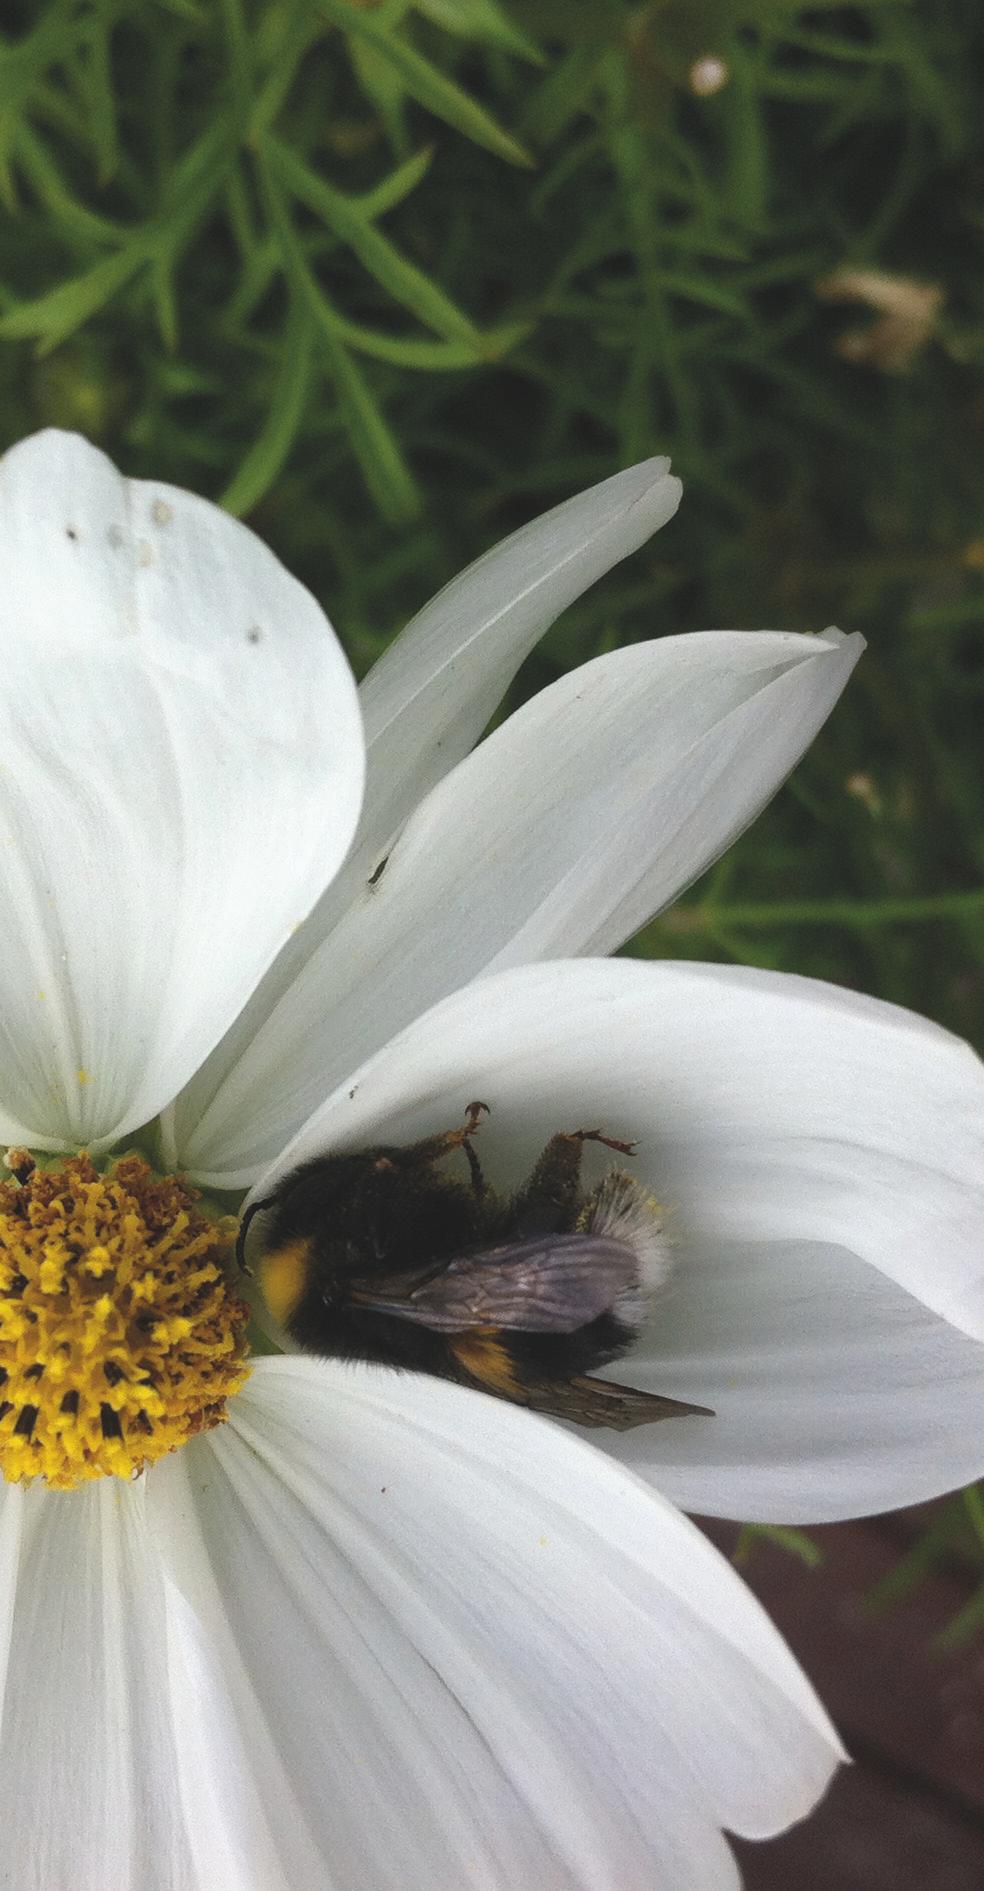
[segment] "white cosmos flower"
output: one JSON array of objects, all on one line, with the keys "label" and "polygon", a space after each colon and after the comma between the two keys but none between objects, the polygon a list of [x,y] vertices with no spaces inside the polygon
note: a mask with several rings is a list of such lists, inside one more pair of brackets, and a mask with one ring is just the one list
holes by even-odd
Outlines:
[{"label": "white cosmos flower", "polygon": [[247,530],[187,493],[122,479],[99,453],[72,437],[40,435],[0,464],[5,657],[2,697],[0,1137],[38,1151],[112,1151],[155,1118],[168,1163],[208,1188],[266,1190],[299,1155],[454,1127],[472,1095],[490,1100],[482,1159],[495,1177],[517,1179],[552,1131],[590,1121],[639,1142],[638,1168],[669,1206],[678,1259],[631,1378],[717,1409],[604,1445],[455,1385],[295,1356],[261,1358],[217,1426],[128,1483],[108,1476],[69,1492],[6,1483],[0,1498],[0,1826],[6,1876],[30,1891],[402,1891],[406,1888],[713,1891],[738,1884],[722,1830],[764,1837],[808,1810],[837,1762],[837,1740],[789,1653],[735,1575],[648,1480],[686,1505],[748,1517],[836,1515],[929,1494],[981,1469],[982,1378],[981,1331],[982,1083],[969,1051],[908,1014],[809,982],[710,966],[638,965],[577,956],[610,951],[708,864],[764,803],[824,720],[857,657],[856,640],[722,632],[663,640],[602,657],[544,692],[465,759],[526,649],[570,599],[673,514],[679,490],[660,460],[617,476],[525,529],[447,587],[379,664],[362,691],[369,778],[353,683],[320,609]]}]

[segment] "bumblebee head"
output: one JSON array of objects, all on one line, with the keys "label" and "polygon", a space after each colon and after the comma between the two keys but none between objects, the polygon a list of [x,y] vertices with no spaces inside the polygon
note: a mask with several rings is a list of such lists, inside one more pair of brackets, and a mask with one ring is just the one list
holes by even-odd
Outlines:
[{"label": "bumblebee head", "polygon": [[350,1155],[315,1159],[287,1175],[273,1195],[252,1203],[242,1218],[237,1252],[241,1267],[246,1268],[245,1246],[248,1229],[255,1215],[263,1214],[256,1267],[261,1293],[268,1309],[278,1323],[292,1332],[301,1306],[313,1297],[324,1306],[343,1292],[345,1281],[379,1260],[379,1216],[385,1217],[397,1172],[385,1149]]}]

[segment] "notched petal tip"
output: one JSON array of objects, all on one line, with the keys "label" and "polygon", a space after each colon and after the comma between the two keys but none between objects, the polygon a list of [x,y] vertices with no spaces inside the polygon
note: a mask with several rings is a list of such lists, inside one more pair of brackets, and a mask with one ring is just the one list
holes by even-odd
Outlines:
[{"label": "notched petal tip", "polygon": [[655,456],[632,466],[563,503],[544,517],[548,519],[574,507],[596,508],[601,515],[606,502],[614,501],[609,529],[620,516],[637,527],[645,524],[645,533],[633,539],[632,550],[672,519],[679,507],[683,493],[683,483],[671,470],[671,460],[666,456]]},{"label": "notched petal tip", "polygon": [[[629,501],[629,505],[637,505],[658,496],[662,518],[670,517],[679,505],[683,492],[683,482],[671,471],[672,463],[668,456],[654,456],[644,461],[639,462],[612,477],[611,486],[617,490],[618,482],[622,482],[627,494],[634,488],[634,495]],[[664,510],[671,503],[672,511]]]},{"label": "notched petal tip", "polygon": [[832,649],[842,652],[852,648],[855,653],[855,662],[867,646],[867,640],[860,631],[846,632],[835,626],[828,626],[816,634],[815,642],[826,644]]}]

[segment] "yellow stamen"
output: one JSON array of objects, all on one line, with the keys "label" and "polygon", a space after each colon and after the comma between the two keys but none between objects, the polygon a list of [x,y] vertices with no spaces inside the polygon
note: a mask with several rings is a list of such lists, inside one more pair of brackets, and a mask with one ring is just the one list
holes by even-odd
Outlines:
[{"label": "yellow stamen", "polygon": [[226,1400],[240,1388],[248,1374],[245,1335],[249,1309],[236,1294],[224,1268],[230,1244],[228,1227],[209,1221],[194,1208],[195,1194],[176,1178],[157,1176],[140,1157],[126,1156],[101,1175],[84,1152],[49,1170],[33,1169],[24,1151],[9,1152],[7,1162],[21,1181],[0,1183],[0,1473],[11,1483],[40,1478],[62,1491],[106,1474],[129,1478],[197,1433],[224,1421]]}]

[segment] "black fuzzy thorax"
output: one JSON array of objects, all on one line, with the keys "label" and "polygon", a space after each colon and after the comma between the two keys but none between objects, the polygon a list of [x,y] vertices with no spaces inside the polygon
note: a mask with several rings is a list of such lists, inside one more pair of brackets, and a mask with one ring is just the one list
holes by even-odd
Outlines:
[{"label": "black fuzzy thorax", "polygon": [[[387,1313],[352,1303],[352,1284],[370,1292],[397,1278],[421,1277],[457,1259],[515,1240],[571,1231],[584,1209],[586,1197],[551,1188],[549,1176],[506,1197],[487,1187],[482,1192],[414,1159],[412,1150],[385,1147],[362,1155],[309,1163],[286,1179],[269,1223],[265,1242],[272,1250],[301,1239],[311,1244],[308,1286],[288,1323],[292,1338],[307,1351],[348,1360],[380,1363],[469,1382],[446,1335]],[[535,1333],[501,1328],[501,1338],[521,1377],[553,1379],[589,1371],[622,1356],[633,1335],[611,1311],[571,1334]]]}]

